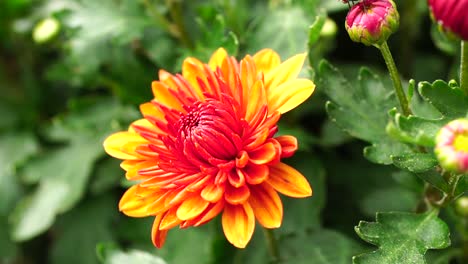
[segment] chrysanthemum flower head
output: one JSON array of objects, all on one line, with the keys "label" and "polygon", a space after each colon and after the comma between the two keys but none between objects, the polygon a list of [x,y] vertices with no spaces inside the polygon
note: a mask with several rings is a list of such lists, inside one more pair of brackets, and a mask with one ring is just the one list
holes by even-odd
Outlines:
[{"label": "chrysanthemum flower head", "polygon": [[281,63],[278,54],[266,48],[252,56],[248,55],[240,61],[228,56],[224,49],[219,49],[212,56],[207,65],[194,58],[188,58],[184,61],[181,74],[173,75],[163,70],[159,71],[159,80],[152,83],[154,99],[150,102],[142,104],[140,108],[143,118],[132,123],[127,131],[115,133],[105,140],[104,147],[108,154],[122,160],[121,166],[126,172],[127,179],[138,181],[123,196],[119,204],[120,210],[128,216],[137,217],[155,216],[151,237],[156,247],[161,247],[164,243],[168,230],[177,226],[183,228],[202,225],[221,213],[223,230],[226,237],[235,247],[244,248],[250,240],[254,230],[256,219],[264,228],[277,228],[282,224],[283,208],[278,192],[293,197],[306,197],[312,194],[310,185],[301,173],[280,160],[292,156],[298,147],[296,138],[286,135],[274,137],[278,130],[277,123],[281,115],[302,103],[311,95],[315,87],[314,82],[297,77],[307,55],[299,54]]},{"label": "chrysanthemum flower head", "polygon": [[447,170],[458,173],[468,173],[468,119],[458,119],[447,123],[438,133],[436,137],[436,144],[435,153],[442,167]]},{"label": "chrysanthemum flower head", "polygon": [[391,0],[364,0],[352,6],[347,15],[345,25],[347,31],[352,41],[362,43],[368,46],[381,44],[387,40],[391,34],[395,32],[399,26],[399,15],[395,3]]}]

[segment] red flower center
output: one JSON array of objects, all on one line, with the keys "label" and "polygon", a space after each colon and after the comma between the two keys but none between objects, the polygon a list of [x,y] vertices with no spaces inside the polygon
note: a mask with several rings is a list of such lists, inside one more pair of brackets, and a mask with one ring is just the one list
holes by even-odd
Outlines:
[{"label": "red flower center", "polygon": [[197,165],[216,166],[220,164],[234,159],[241,148],[241,144],[240,139],[242,135],[242,128],[235,110],[232,104],[228,104],[212,99],[208,99],[204,102],[195,102],[192,106],[186,107],[187,113],[182,115],[178,121],[171,130],[172,133],[175,137],[175,146],[180,154],[184,154],[190,163]]}]

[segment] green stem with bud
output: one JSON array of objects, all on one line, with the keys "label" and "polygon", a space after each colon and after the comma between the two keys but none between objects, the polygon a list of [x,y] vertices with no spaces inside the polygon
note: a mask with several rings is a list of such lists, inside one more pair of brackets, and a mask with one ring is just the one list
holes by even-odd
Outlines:
[{"label": "green stem with bud", "polygon": [[272,229],[264,228],[263,228],[267,243],[268,249],[272,258],[272,263],[280,263],[280,254],[277,240]]},{"label": "green stem with bud", "polygon": [[378,47],[384,59],[391,77],[394,88],[402,110],[404,115],[407,116],[412,113],[409,107],[408,101],[404,92],[398,71],[387,43],[386,41],[380,45],[376,45],[377,49]]},{"label": "green stem with bud", "polygon": [[466,95],[468,96],[468,41],[461,40],[461,55],[460,74],[460,86],[462,90],[465,94]]}]

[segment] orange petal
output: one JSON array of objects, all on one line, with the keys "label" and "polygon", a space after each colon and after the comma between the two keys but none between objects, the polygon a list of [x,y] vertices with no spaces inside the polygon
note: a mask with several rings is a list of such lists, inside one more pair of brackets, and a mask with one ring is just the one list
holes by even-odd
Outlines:
[{"label": "orange petal", "polygon": [[128,189],[122,197],[119,203],[119,210],[125,214],[132,217],[144,217],[155,214],[151,211],[149,209],[152,203],[152,199],[153,200],[157,199],[150,195],[143,197],[138,193],[142,189],[139,185],[135,185]]},{"label": "orange petal", "polygon": [[[248,99],[249,101],[248,95],[250,87],[253,87],[255,81],[262,81],[259,77],[254,60],[253,59],[250,55],[247,55],[240,63],[240,71],[239,73],[243,91],[241,103],[245,105],[247,105]],[[255,103],[255,100],[251,100],[254,101]]]},{"label": "orange petal", "polygon": [[171,109],[175,109],[178,111],[183,111],[182,104],[170,91],[169,87],[158,81],[153,81],[152,84],[152,90],[156,101],[161,104],[166,106]]},{"label": "orange petal", "polygon": [[248,153],[249,154],[250,162],[251,162],[255,164],[266,164],[278,157],[280,155],[272,142],[268,142],[253,150]]},{"label": "orange petal", "polygon": [[266,105],[267,105],[266,94],[266,92],[262,82],[260,81],[256,81],[250,89],[248,97],[248,98],[245,99],[248,100],[247,105],[246,113],[245,115],[245,119],[250,123],[251,123],[256,115],[260,112],[260,108]]},{"label": "orange petal", "polygon": [[269,89],[273,88],[281,84],[294,79],[298,76],[301,70],[307,56],[306,52],[302,54],[299,54],[292,57],[287,60],[265,74],[265,83],[269,93]]},{"label": "orange petal", "polygon": [[255,62],[258,73],[259,72],[267,73],[272,69],[278,66],[281,62],[280,57],[277,53],[270,49],[264,49],[254,54],[253,58]]},{"label": "orange petal", "polygon": [[209,65],[212,70],[216,70],[217,67],[221,67],[222,64],[225,59],[228,55],[225,49],[223,48],[219,48],[213,53],[209,61]]},{"label": "orange petal", "polygon": [[162,230],[168,230],[178,225],[182,222],[177,216],[176,213],[177,209],[175,208],[173,208],[164,213],[164,215],[160,223],[160,225],[159,229]]},{"label": "orange petal", "polygon": [[152,226],[152,232],[151,237],[152,235],[152,241],[155,247],[160,248],[164,245],[166,238],[168,230],[160,230],[160,224],[163,217],[163,214],[160,214],[156,216]]},{"label": "orange petal", "polygon": [[151,116],[157,119],[160,119],[164,117],[164,115],[152,102],[148,102],[140,105],[140,112],[141,112],[143,116]]},{"label": "orange petal", "polygon": [[199,195],[193,195],[193,196],[189,198],[182,202],[182,203],[177,210],[177,217],[181,220],[189,220],[194,218],[201,214],[208,206],[209,202],[205,200]]},{"label": "orange petal", "polygon": [[292,197],[296,197],[298,198],[303,197],[307,197],[312,195],[312,190],[306,178],[299,172],[293,168],[283,163],[280,163],[270,166],[270,172],[269,177],[267,181],[274,189],[283,194]]},{"label": "orange petal", "polygon": [[244,248],[248,243],[252,237],[255,226],[255,219],[254,215],[253,210],[249,203],[245,203],[241,205],[234,205],[226,204],[224,210],[222,217],[222,224],[224,233],[228,241],[235,246],[239,248]]},{"label": "orange petal", "polygon": [[282,135],[284,136],[279,136],[275,138],[280,144],[281,146],[281,158],[284,158],[291,157],[295,152],[298,148],[298,143],[297,139],[293,136],[287,135]]},{"label": "orange petal", "polygon": [[113,134],[106,138],[103,144],[105,151],[110,155],[114,157],[119,159],[123,159],[134,160],[139,159],[139,155],[135,151],[136,147],[143,144],[147,144],[149,142],[143,138],[139,135],[135,133],[127,132],[118,132]]},{"label": "orange petal", "polygon": [[188,57],[190,58],[185,59],[182,66],[182,74],[184,78],[188,81],[194,90],[196,94],[199,98],[204,98],[203,93],[198,83],[197,78],[199,78],[204,77],[199,75],[203,74],[203,63],[198,60],[194,58]]},{"label": "orange petal", "polygon": [[282,221],[283,211],[282,203],[278,194],[272,187],[266,184],[251,186],[251,193],[249,201],[253,209],[256,218],[263,227],[270,228],[276,228],[280,227]]},{"label": "orange petal", "polygon": [[141,169],[145,169],[157,166],[158,162],[154,160],[126,160],[121,163],[121,167],[125,170],[126,170],[126,175],[125,175],[128,180],[140,180],[145,178],[149,178],[147,176],[141,175],[138,173]]},{"label": "orange petal", "polygon": [[245,185],[241,186],[238,188],[229,185],[226,187],[225,198],[225,199],[228,203],[233,204],[241,204],[243,203],[249,198],[250,194],[249,188]]},{"label": "orange petal", "polygon": [[203,189],[201,193],[201,197],[205,200],[213,203],[219,201],[221,198],[224,192],[224,185],[220,185],[216,184],[212,183],[214,184],[209,184]]},{"label": "orange petal", "polygon": [[268,103],[270,111],[279,111],[280,113],[284,113],[289,111],[293,109],[305,101],[313,92],[315,88],[315,84],[311,81],[306,79],[294,79],[296,80],[291,80],[274,87],[270,88],[268,92]]},{"label": "orange petal", "polygon": [[200,215],[199,219],[195,219],[198,220],[192,225],[195,226],[199,226],[207,222],[216,216],[221,212],[224,207],[225,203],[223,200],[220,201],[214,204],[210,204],[210,206],[206,209],[204,213]]}]

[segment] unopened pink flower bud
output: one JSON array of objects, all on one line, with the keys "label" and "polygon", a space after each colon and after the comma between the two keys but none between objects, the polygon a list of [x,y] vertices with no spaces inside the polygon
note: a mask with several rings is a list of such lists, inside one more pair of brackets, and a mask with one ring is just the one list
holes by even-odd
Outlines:
[{"label": "unopened pink flower bud", "polygon": [[355,42],[359,42],[369,46],[372,45],[377,45],[381,44],[387,40],[389,36],[397,30],[399,26],[399,15],[395,3],[391,0],[364,0],[352,6],[352,7],[349,11],[345,23],[346,29],[351,39]]},{"label": "unopened pink flower bud", "polygon": [[442,168],[448,171],[459,173],[464,173],[468,172],[468,119],[458,119],[450,122],[442,128],[441,128],[436,137],[436,142],[435,153]]},{"label": "unopened pink flower bud", "polygon": [[468,0],[428,0],[429,7],[431,11],[432,15],[434,19],[441,27],[449,32],[454,34],[458,36],[464,40],[468,40]]}]

